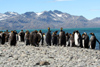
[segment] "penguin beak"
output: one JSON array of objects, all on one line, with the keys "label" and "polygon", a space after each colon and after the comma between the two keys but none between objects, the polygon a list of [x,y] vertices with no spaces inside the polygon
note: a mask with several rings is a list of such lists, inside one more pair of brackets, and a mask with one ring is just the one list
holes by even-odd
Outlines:
[{"label": "penguin beak", "polygon": [[93,33],[90,33],[90,35],[93,35]]}]

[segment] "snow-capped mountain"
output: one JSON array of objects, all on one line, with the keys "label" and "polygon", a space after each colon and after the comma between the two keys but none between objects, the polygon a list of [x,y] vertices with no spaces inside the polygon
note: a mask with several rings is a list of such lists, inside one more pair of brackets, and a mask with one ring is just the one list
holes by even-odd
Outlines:
[{"label": "snow-capped mountain", "polygon": [[14,16],[19,15],[18,13],[14,12],[7,12],[3,14]]},{"label": "snow-capped mountain", "polygon": [[49,27],[54,28],[61,28],[59,27],[68,28],[77,28],[92,27],[100,27],[100,18],[96,18],[91,20],[87,20],[85,17],[81,16],[77,16],[71,15],[67,13],[66,13],[56,10],[52,11],[45,11],[38,13],[32,12],[28,12],[21,14],[19,14],[15,12],[9,12],[3,13],[5,14],[0,13],[0,29],[44,29]]},{"label": "snow-capped mountain", "polygon": [[0,13],[0,20],[5,20],[13,17],[18,15],[18,13],[14,12],[7,12],[3,14]]}]

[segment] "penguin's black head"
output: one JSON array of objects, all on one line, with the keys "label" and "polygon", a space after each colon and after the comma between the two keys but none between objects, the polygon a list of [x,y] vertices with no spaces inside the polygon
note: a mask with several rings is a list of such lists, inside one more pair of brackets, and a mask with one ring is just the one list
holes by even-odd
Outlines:
[{"label": "penguin's black head", "polygon": [[77,30],[74,32],[79,33],[79,31]]},{"label": "penguin's black head", "polygon": [[42,34],[45,35],[45,33]]},{"label": "penguin's black head", "polygon": [[41,29],[40,31],[39,29],[39,33],[42,33]]},{"label": "penguin's black head", "polygon": [[90,33],[90,35],[94,35],[94,33]]},{"label": "penguin's black head", "polygon": [[17,32],[15,29],[14,32]]},{"label": "penguin's black head", "polygon": [[58,31],[55,31],[56,34]]},{"label": "penguin's black head", "polygon": [[72,33],[75,34],[75,31]]},{"label": "penguin's black head", "polygon": [[25,31],[28,32],[28,30]]},{"label": "penguin's black head", "polygon": [[35,34],[36,33],[39,31],[35,30]]},{"label": "penguin's black head", "polygon": [[69,33],[69,37],[70,36],[73,34]]},{"label": "penguin's black head", "polygon": [[68,32],[67,31],[66,36],[68,36]]},{"label": "penguin's black head", "polygon": [[61,26],[60,30],[62,31],[63,29]]},{"label": "penguin's black head", "polygon": [[8,32],[8,30],[5,31]]}]

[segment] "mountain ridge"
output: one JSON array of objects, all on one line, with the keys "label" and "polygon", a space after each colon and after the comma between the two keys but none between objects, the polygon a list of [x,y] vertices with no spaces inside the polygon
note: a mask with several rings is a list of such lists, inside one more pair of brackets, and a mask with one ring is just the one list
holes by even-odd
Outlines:
[{"label": "mountain ridge", "polygon": [[77,16],[66,13],[56,10],[52,11],[51,10],[49,11],[44,11],[40,13],[30,12],[26,12],[22,14],[18,14],[17,12],[5,12],[4,14],[0,13],[0,28],[1,30],[6,29],[11,29],[9,30],[18,29],[45,29],[49,27],[54,28],[61,28],[59,27],[68,28],[85,28],[96,27],[100,27],[100,17],[97,17],[91,20],[89,20],[83,16]]}]

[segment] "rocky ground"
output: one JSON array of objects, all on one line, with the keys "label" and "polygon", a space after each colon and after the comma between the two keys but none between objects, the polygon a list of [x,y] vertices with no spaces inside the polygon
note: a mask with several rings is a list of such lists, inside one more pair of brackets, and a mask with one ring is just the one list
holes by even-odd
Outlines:
[{"label": "rocky ground", "polygon": [[70,47],[52,46],[43,46],[37,47],[31,46],[27,46],[23,43],[22,42],[18,42],[17,45],[18,46],[10,46],[6,44],[4,45],[0,45],[0,67],[100,67],[100,51],[98,50],[86,49],[82,48]]}]

